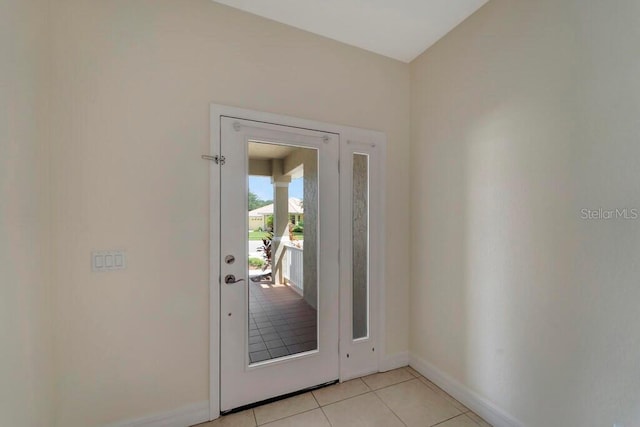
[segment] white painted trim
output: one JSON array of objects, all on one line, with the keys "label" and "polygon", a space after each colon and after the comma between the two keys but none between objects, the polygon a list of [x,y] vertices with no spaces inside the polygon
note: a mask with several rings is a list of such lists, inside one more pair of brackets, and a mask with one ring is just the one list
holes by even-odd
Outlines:
[{"label": "white painted trim", "polygon": [[455,379],[425,360],[411,353],[410,358],[410,366],[484,419],[495,427],[524,427],[524,424],[493,403],[467,387]]},{"label": "white painted trim", "polygon": [[410,357],[408,352],[402,352],[386,356],[380,360],[379,371],[384,372],[388,371],[402,367],[408,366]]},{"label": "white painted trim", "polygon": [[[378,270],[378,276],[382,279],[378,291],[378,303],[379,307],[378,320],[378,337],[377,341],[378,351],[378,367],[379,371],[384,371],[385,364],[389,357],[386,352],[386,345],[387,341],[386,336],[387,332],[386,315],[386,288],[389,281],[386,280],[386,253],[385,249],[386,235],[386,174],[387,146],[385,138],[385,143],[379,148],[380,152],[378,159],[379,180],[378,185],[380,190],[379,199],[380,208],[379,217],[379,228],[378,233],[383,244],[379,249],[378,256],[380,261],[377,266]],[[408,365],[408,352],[404,352],[407,354],[406,359]]]},{"label": "white painted trim", "polygon": [[[340,212],[341,218],[340,222],[341,244],[340,252],[341,288],[340,351],[341,355],[340,378],[343,381],[379,371],[381,356],[385,355],[384,337],[386,326],[380,319],[384,313],[384,289],[385,284],[383,267],[385,259],[384,218],[384,170],[382,166],[385,161],[387,136],[380,132],[347,129],[340,136],[341,143]],[[353,154],[363,154],[368,156],[369,192],[369,222],[368,226],[369,250],[368,274],[369,286],[369,323],[368,336],[363,339],[353,340],[352,319],[353,296],[352,218]]]},{"label": "white painted trim", "polygon": [[209,401],[204,401],[163,413],[127,420],[105,425],[103,427],[186,427],[205,422],[209,420]]},{"label": "white painted trim", "polygon": [[[209,289],[210,299],[209,303],[210,319],[210,334],[209,375],[210,379],[209,390],[209,421],[220,417],[220,264],[214,260],[220,260],[220,202],[219,198],[220,192],[220,167],[215,163],[210,161],[210,266]],[[211,104],[210,113],[210,156],[220,155],[220,116],[221,112],[217,106]]]}]

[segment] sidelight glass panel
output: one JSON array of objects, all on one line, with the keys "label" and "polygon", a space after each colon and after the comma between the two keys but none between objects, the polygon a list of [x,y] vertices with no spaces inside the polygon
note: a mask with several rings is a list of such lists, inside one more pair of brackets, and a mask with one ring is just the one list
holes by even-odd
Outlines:
[{"label": "sidelight glass panel", "polygon": [[255,141],[248,141],[248,222],[249,314],[248,349],[250,363],[257,363],[318,349],[318,324],[317,308],[318,296],[318,154],[317,149]]},{"label": "sidelight glass panel", "polygon": [[369,156],[365,154],[353,154],[353,161],[352,214],[353,219],[352,226],[352,239],[353,255],[352,269],[353,273],[352,277],[353,291],[352,289],[353,339],[359,339],[368,337],[369,321],[369,202]]}]

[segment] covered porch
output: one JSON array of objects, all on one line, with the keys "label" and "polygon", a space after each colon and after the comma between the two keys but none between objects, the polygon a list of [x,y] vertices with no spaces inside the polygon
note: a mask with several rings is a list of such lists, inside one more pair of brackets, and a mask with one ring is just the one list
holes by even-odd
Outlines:
[{"label": "covered porch", "polygon": [[[249,176],[269,177],[273,193],[273,205],[268,207],[273,210],[273,225],[268,231],[272,233],[270,252],[270,267],[263,271],[253,271],[249,283],[249,347],[250,359],[253,363],[311,350],[317,348],[317,242],[316,227],[318,211],[317,164],[317,149],[252,141],[248,142]],[[299,212],[304,212],[304,226],[302,235],[293,235],[294,222],[291,218],[291,203],[298,203]],[[291,197],[290,190],[291,181],[302,179],[302,198]],[[264,251],[255,253],[264,243],[249,241],[249,256],[259,255],[264,258]]]}]

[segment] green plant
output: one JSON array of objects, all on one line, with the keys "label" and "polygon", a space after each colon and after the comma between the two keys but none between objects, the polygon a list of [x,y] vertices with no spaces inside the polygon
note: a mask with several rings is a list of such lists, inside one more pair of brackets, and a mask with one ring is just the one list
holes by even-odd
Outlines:
[{"label": "green plant", "polygon": [[304,230],[304,228],[302,224],[300,222],[293,227],[292,232],[297,233],[302,233]]},{"label": "green plant", "polygon": [[272,203],[272,201],[270,200],[263,200],[259,198],[256,194],[250,191],[248,193],[248,210],[251,211],[256,209],[267,205]]},{"label": "green plant", "polygon": [[272,258],[272,241],[274,236],[273,232],[266,232],[265,237],[262,239],[263,245],[257,249],[260,253],[261,251],[264,260],[264,264],[262,267],[263,271],[271,268]]},{"label": "green plant", "polygon": [[272,215],[267,215],[265,221],[265,226],[266,230],[273,230],[274,222],[274,216]]},{"label": "green plant", "polygon": [[252,267],[257,268],[261,268],[264,266],[265,262],[263,259],[255,257],[250,257],[248,261],[249,266]]}]

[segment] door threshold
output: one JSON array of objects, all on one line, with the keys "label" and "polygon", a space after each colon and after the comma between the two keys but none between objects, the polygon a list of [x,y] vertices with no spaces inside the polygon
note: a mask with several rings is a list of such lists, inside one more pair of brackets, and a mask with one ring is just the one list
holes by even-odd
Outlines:
[{"label": "door threshold", "polygon": [[267,404],[286,399],[290,397],[296,396],[319,389],[333,385],[338,383],[340,381],[337,379],[325,383],[310,387],[300,390],[264,400],[229,410],[220,412],[221,416],[227,415],[239,412],[250,409]]}]

